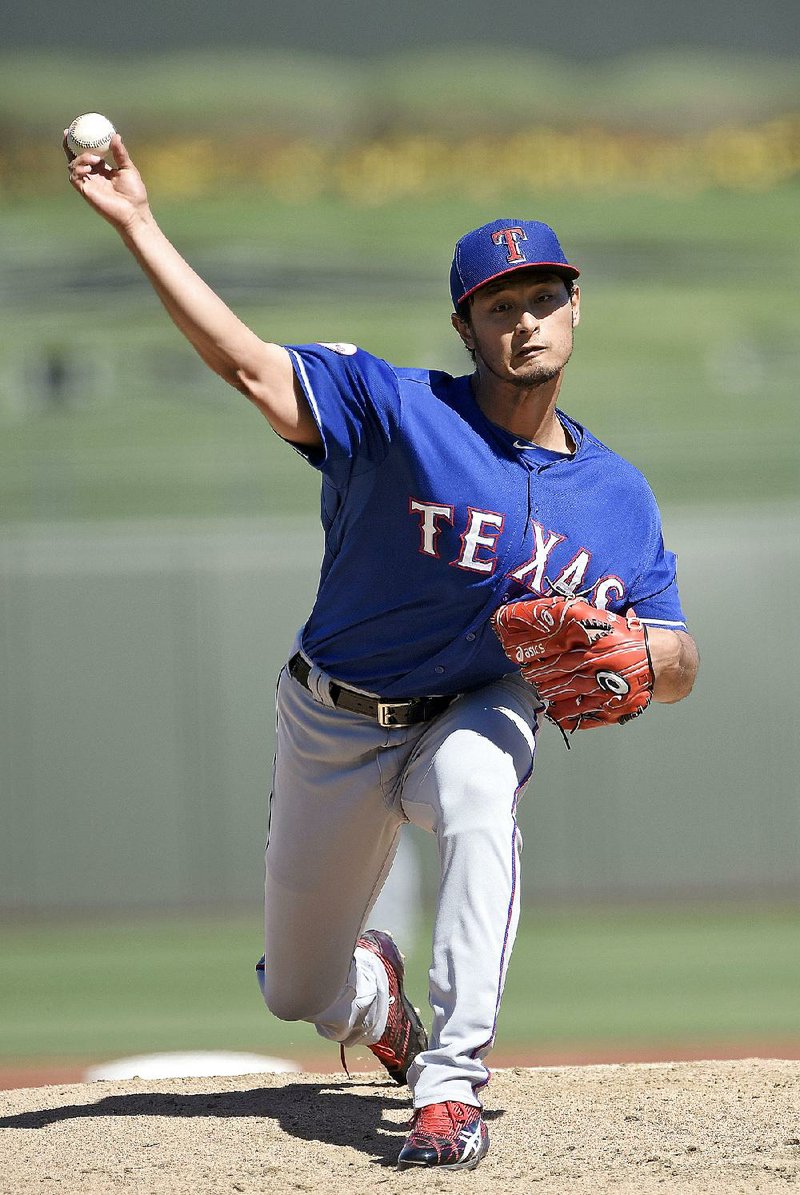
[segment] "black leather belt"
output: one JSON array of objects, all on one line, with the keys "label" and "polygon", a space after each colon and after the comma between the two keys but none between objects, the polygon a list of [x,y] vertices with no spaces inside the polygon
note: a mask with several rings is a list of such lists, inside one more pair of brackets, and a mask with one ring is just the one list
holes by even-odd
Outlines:
[{"label": "black leather belt", "polygon": [[[455,695],[441,695],[417,697],[405,700],[388,701],[368,696],[335,682],[331,682],[329,691],[334,707],[373,718],[381,727],[405,727],[429,720],[444,711],[455,700]],[[307,689],[312,665],[298,652],[289,661],[288,668],[290,675]]]}]

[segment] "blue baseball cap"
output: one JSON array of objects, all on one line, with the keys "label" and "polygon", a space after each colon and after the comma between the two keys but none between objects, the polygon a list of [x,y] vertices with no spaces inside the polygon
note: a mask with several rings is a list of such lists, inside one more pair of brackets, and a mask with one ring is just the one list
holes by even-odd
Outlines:
[{"label": "blue baseball cap", "polygon": [[579,269],[569,264],[553,229],[541,222],[509,219],[499,219],[464,234],[456,244],[450,275],[450,287],[454,308],[486,283],[518,269],[536,267],[574,279],[580,275]]}]

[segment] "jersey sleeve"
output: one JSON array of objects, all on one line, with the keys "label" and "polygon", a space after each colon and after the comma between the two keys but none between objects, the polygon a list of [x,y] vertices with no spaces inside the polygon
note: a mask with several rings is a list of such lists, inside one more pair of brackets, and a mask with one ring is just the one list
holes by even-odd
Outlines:
[{"label": "jersey sleeve", "polygon": [[649,492],[649,533],[644,550],[639,573],[634,580],[627,597],[628,607],[634,609],[638,618],[648,625],[659,626],[675,630],[685,630],[687,626],[680,599],[677,581],[677,557],[664,546],[660,515],[654,496]]},{"label": "jersey sleeve", "polygon": [[387,362],[349,344],[311,344],[286,347],[295,371],[322,437],[322,450],[308,450],[298,447],[298,451],[335,483],[343,482],[354,473],[378,467],[386,457],[400,418],[400,399],[399,384],[394,370]]},{"label": "jersey sleeve", "polygon": [[653,577],[653,582],[664,581],[664,588],[641,597],[631,599],[630,603],[640,620],[648,625],[659,626],[674,630],[687,630],[687,624],[682,608],[679,594],[676,573],[676,558],[673,553],[664,550],[662,568]]}]

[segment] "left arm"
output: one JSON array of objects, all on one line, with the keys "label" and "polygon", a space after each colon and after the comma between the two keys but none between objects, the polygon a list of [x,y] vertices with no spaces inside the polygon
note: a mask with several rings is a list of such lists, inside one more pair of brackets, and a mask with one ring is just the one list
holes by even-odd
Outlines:
[{"label": "left arm", "polygon": [[682,700],[691,692],[699,665],[699,655],[694,639],[687,632],[648,627],[648,642],[655,681],[653,689],[653,700],[664,703],[672,703]]}]

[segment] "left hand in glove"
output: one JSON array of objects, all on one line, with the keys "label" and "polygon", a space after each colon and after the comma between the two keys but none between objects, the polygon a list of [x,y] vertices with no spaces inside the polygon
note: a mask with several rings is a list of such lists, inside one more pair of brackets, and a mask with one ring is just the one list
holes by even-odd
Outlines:
[{"label": "left hand in glove", "polygon": [[654,679],[645,626],[632,613],[622,616],[599,609],[578,598],[550,597],[512,601],[500,607],[490,619],[505,653],[548,704],[546,716],[565,733],[592,726],[626,722],[643,713],[651,701]]}]

